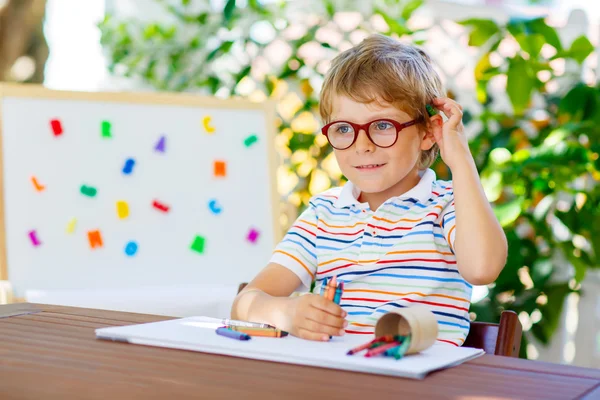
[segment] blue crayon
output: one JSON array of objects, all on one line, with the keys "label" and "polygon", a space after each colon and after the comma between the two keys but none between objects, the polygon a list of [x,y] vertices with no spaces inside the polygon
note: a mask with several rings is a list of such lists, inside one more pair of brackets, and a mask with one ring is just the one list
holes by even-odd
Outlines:
[{"label": "blue crayon", "polygon": [[251,336],[243,332],[239,332],[225,327],[221,327],[216,330],[216,334],[238,340],[250,340]]},{"label": "blue crayon", "polygon": [[341,297],[343,293],[344,285],[343,281],[342,283],[341,281],[337,286],[334,297],[334,303],[338,304],[339,306],[341,298]]},{"label": "blue crayon", "polygon": [[325,289],[327,288],[328,284],[328,278],[324,278],[324,281],[323,279],[320,291],[320,295],[323,296],[325,295]]}]

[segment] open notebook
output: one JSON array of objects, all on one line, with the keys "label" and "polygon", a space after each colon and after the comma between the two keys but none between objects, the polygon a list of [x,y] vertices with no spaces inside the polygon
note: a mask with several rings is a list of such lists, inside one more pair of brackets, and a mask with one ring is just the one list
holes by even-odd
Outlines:
[{"label": "open notebook", "polygon": [[171,348],[277,362],[294,364],[420,379],[424,378],[429,372],[454,366],[484,354],[484,350],[469,348],[461,348],[445,344],[437,344],[418,354],[405,356],[402,360],[385,357],[366,358],[362,353],[351,356],[345,355],[348,350],[372,339],[371,335],[349,335],[342,337],[334,337],[330,342],[318,342],[305,340],[290,336],[282,338],[272,338],[254,337],[248,341],[240,341],[217,335],[214,329],[222,325],[204,317],[191,317],[158,322],[96,329],[96,338],[144,345]]}]

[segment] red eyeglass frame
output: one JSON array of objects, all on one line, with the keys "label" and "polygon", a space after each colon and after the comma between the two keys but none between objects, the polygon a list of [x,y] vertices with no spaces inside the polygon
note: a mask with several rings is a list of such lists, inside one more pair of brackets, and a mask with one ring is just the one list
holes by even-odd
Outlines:
[{"label": "red eyeglass frame", "polygon": [[[376,146],[382,148],[388,148],[393,146],[397,141],[398,135],[403,129],[424,121],[422,117],[403,123],[391,119],[383,118],[373,120],[364,124],[359,124],[348,121],[340,120],[334,121],[327,124],[321,128],[321,133],[325,135],[330,145],[337,150],[344,150],[350,148],[356,141],[360,130],[364,130],[370,141]],[[369,133],[369,126],[375,122],[388,122],[395,126],[396,130],[396,137],[392,144],[388,146],[380,146],[374,142]],[[330,126],[337,123],[346,123],[353,127],[354,133],[353,141],[346,147],[340,148],[333,146],[330,140],[327,132]]]}]

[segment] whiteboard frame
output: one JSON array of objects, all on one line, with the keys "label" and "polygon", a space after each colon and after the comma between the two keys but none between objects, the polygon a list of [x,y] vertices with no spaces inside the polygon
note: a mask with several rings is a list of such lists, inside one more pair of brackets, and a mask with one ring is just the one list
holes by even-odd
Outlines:
[{"label": "whiteboard frame", "polygon": [[280,196],[277,189],[277,169],[282,163],[275,147],[276,129],[276,101],[268,100],[257,102],[236,98],[223,99],[191,93],[157,92],[129,92],[119,91],[85,92],[69,91],[50,89],[38,84],[28,84],[0,83],[0,281],[10,281],[8,274],[7,256],[4,193],[4,159],[2,113],[3,98],[10,97],[80,101],[122,103],[144,105],[160,105],[215,108],[238,110],[258,110],[263,111],[266,117],[267,128],[266,135],[269,175],[271,184],[269,188],[272,202],[271,215],[274,241],[273,248],[283,237],[283,231],[279,222],[281,210],[280,203]]}]

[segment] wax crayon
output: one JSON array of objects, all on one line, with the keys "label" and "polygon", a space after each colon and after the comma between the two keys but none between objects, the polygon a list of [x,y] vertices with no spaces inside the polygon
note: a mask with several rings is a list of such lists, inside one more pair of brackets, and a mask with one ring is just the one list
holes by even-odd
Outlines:
[{"label": "wax crayon", "polygon": [[334,300],[335,292],[337,285],[337,278],[338,277],[334,276],[333,277],[330,281],[328,287],[329,289],[327,293],[327,298],[332,301]]},{"label": "wax crayon", "polygon": [[216,330],[216,334],[223,336],[239,340],[250,340],[251,338],[250,336],[242,332],[238,332],[234,330],[226,328],[227,327],[221,327]]},{"label": "wax crayon", "polygon": [[339,305],[340,303],[341,297],[343,293],[344,287],[344,282],[340,282],[337,287],[335,291],[334,302]]},{"label": "wax crayon", "polygon": [[252,336],[281,338],[289,335],[289,333],[278,329],[264,328],[247,327],[234,325],[231,325],[226,328],[239,332],[242,332]]},{"label": "wax crayon", "polygon": [[325,296],[327,287],[328,287],[328,278],[324,278],[321,285],[320,295],[323,296]]},{"label": "wax crayon", "polygon": [[365,357],[371,357],[379,355],[385,353],[387,350],[398,346],[400,344],[396,341],[391,342],[393,343],[389,343],[378,347],[373,349],[368,350],[366,354],[365,353]]},{"label": "wax crayon", "polygon": [[352,349],[347,352],[347,355],[352,355],[362,351],[370,348],[374,345],[380,343],[389,343],[394,342],[394,336],[390,335],[386,335],[388,336],[383,336],[376,338],[369,342],[362,345],[356,347]]}]

